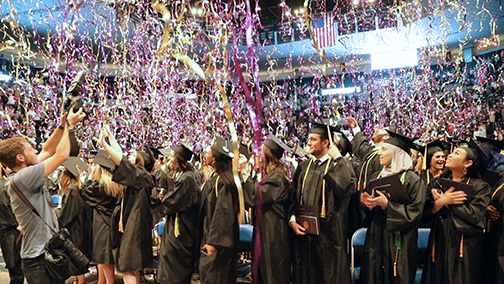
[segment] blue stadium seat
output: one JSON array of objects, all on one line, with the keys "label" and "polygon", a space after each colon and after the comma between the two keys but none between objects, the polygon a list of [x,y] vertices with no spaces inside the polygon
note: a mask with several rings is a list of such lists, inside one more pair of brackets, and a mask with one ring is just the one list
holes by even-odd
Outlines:
[{"label": "blue stadium seat", "polygon": [[367,230],[366,228],[359,228],[353,235],[351,241],[351,250],[350,254],[351,260],[350,266],[351,264],[352,283],[355,281],[359,281],[360,271],[360,267],[355,267],[355,248],[358,247],[364,247],[366,234]]},{"label": "blue stadium seat", "polygon": [[239,241],[245,243],[250,243],[252,242],[253,232],[253,226],[249,224],[243,224],[239,226]]},{"label": "blue stadium seat", "polygon": [[[356,231],[352,237],[351,242],[351,263],[352,283],[359,283],[360,277],[360,267],[355,267],[355,247],[364,247],[365,242],[365,238],[367,230],[366,228],[361,228]],[[427,249],[429,236],[431,230],[427,228],[418,228],[418,237],[417,242],[418,250],[422,251]],[[419,284],[421,280],[422,273],[422,269],[417,269],[415,277],[415,284]]]},{"label": "blue stadium seat", "polygon": [[417,242],[418,250],[423,250],[427,249],[430,230],[429,228],[419,228],[418,231],[418,238]]},{"label": "blue stadium seat", "polygon": [[[418,251],[421,252],[427,249],[430,231],[430,229],[428,228],[419,228],[418,231],[418,236],[417,243]],[[415,284],[420,284],[423,270],[421,269],[417,269],[415,277]]]}]

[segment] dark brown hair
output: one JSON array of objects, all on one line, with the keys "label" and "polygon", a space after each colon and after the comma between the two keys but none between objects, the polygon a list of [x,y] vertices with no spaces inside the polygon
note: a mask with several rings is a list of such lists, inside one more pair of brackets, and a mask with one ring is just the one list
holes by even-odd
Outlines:
[{"label": "dark brown hair", "polygon": [[193,166],[187,161],[182,158],[179,154],[175,153],[174,152],[174,156],[177,162],[179,168],[182,172],[189,171],[193,171]]},{"label": "dark brown hair", "polygon": [[290,178],[287,171],[285,164],[279,159],[275,156],[273,154],[270,149],[264,146],[262,146],[263,156],[264,154],[264,159],[263,170],[266,176],[270,174],[272,172],[277,168],[278,168],[283,171],[284,174],[290,186]]},{"label": "dark brown hair", "polygon": [[0,162],[11,169],[15,168],[17,164],[17,154],[24,154],[25,145],[26,145],[27,140],[21,137],[11,138],[0,142]]}]

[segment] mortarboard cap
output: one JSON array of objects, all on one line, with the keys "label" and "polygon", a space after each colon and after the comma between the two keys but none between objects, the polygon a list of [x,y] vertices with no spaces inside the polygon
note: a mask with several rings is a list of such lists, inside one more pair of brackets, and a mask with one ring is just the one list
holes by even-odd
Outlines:
[{"label": "mortarboard cap", "polygon": [[498,153],[499,153],[502,151],[500,150],[504,150],[504,141],[494,140],[496,139],[491,139],[484,137],[476,137],[480,143],[479,147],[484,148],[492,150]]},{"label": "mortarboard cap", "polygon": [[445,150],[446,149],[442,141],[438,139],[427,143],[423,146],[418,148],[418,151],[423,155],[425,155],[426,146],[427,148],[427,155],[429,155],[436,152],[440,152]]},{"label": "mortarboard cap", "polygon": [[146,147],[145,151],[137,151],[137,156],[138,154],[142,155],[144,162],[145,169],[149,172],[151,172],[156,160],[154,157],[153,153],[151,151],[148,147]]},{"label": "mortarboard cap", "polygon": [[179,156],[185,161],[190,161],[193,156],[197,156],[196,155],[189,147],[182,143],[182,144],[177,145],[174,149],[173,147],[173,152]]},{"label": "mortarboard cap", "polygon": [[458,147],[466,147],[468,146],[468,142],[465,140],[453,140],[452,143]]},{"label": "mortarboard cap", "polygon": [[348,153],[352,154],[352,145],[351,143],[344,133],[337,131],[338,132],[334,132],[334,134],[333,138],[342,156],[344,156]]},{"label": "mortarboard cap", "polygon": [[410,148],[416,149],[413,139],[407,137],[389,130],[386,130],[390,137],[384,141],[387,143],[398,147],[404,151],[409,155],[409,154],[411,154]]},{"label": "mortarboard cap", "polygon": [[290,147],[273,134],[270,134],[269,137],[270,139],[264,142],[263,145],[269,149],[272,153],[273,155],[279,159],[281,159],[285,151],[291,152],[292,150]]},{"label": "mortarboard cap", "polygon": [[222,138],[217,136],[214,143],[211,148],[212,151],[215,156],[217,155],[221,155],[231,159],[234,158],[233,148],[233,144],[227,141]]},{"label": "mortarboard cap", "polygon": [[157,160],[160,156],[164,156],[163,155],[160,151],[159,148],[151,147],[149,145],[148,149],[149,148],[154,158],[155,159]]},{"label": "mortarboard cap", "polygon": [[477,172],[483,177],[485,174],[488,165],[490,161],[490,159],[486,153],[479,147],[475,141],[471,138],[468,143],[468,147],[460,147],[467,152],[467,159],[473,161],[473,165],[469,168],[472,168]]},{"label": "mortarboard cap", "polygon": [[310,122],[311,124],[310,134],[317,134],[321,136],[322,136],[323,140],[328,139],[333,136],[332,134],[329,136],[330,133],[328,131],[334,132],[338,130],[336,127],[330,126],[329,125],[316,122]]},{"label": "mortarboard cap", "polygon": [[115,162],[112,159],[108,153],[104,150],[100,150],[95,157],[94,162],[95,163],[109,170],[113,170],[116,166]]},{"label": "mortarboard cap", "polygon": [[294,154],[301,158],[304,157],[308,156],[308,152],[300,146],[299,145],[297,142],[293,149]]},{"label": "mortarboard cap", "polygon": [[159,153],[160,152],[162,156],[167,157],[171,155],[173,151],[172,149],[168,148],[158,148]]},{"label": "mortarboard cap", "polygon": [[247,161],[250,159],[251,155],[251,154],[248,149],[248,146],[242,143],[240,143],[239,146],[239,151],[240,155],[246,156],[244,157],[248,160]]},{"label": "mortarboard cap", "polygon": [[442,140],[441,139],[442,146],[443,144],[443,149],[449,151],[451,153],[453,149],[453,144],[449,142]]},{"label": "mortarboard cap", "polygon": [[64,167],[75,177],[79,177],[81,172],[85,171],[88,167],[88,166],[81,158],[77,157],[69,157],[63,164]]}]

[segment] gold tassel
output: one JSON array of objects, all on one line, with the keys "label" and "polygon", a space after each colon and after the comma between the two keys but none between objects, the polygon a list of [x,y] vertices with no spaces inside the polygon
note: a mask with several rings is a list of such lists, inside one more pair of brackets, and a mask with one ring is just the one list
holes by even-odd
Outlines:
[{"label": "gold tassel", "polygon": [[460,257],[463,258],[464,254],[463,251],[464,245],[463,247],[464,240],[464,236],[462,233],[461,239],[459,253],[460,253]]},{"label": "gold tassel", "polygon": [[119,232],[124,233],[123,222],[123,209],[124,197],[121,201],[121,209],[120,213],[119,228],[118,227]]},{"label": "gold tassel", "polygon": [[322,197],[322,203],[320,216],[321,218],[325,218],[326,217],[326,213],[325,196],[325,180],[323,180]]},{"label": "gold tassel", "polygon": [[491,222],[491,220],[487,220],[487,230],[485,231],[490,232]]},{"label": "gold tassel", "polygon": [[397,275],[397,264],[395,261],[394,266],[394,277],[398,276]]},{"label": "gold tassel", "polygon": [[431,261],[434,262],[435,262],[435,238],[433,241],[431,255]]},{"label": "gold tassel", "polygon": [[[326,211],[325,196],[325,192],[326,182],[324,178],[322,188],[322,203],[320,216],[321,218],[325,218],[326,216]],[[324,173],[324,177],[327,174],[329,167],[332,161],[332,158],[329,158],[329,160],[327,162]]]},{"label": "gold tassel", "polygon": [[174,234],[177,239],[180,235],[180,230],[179,217],[178,213],[176,213],[174,228]]}]

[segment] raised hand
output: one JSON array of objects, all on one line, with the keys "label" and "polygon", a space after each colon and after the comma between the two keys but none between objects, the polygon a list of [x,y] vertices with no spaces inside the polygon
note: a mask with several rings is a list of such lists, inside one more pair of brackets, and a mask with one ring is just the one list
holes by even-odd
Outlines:
[{"label": "raised hand", "polygon": [[74,113],[73,107],[72,107],[67,115],[67,120],[69,123],[71,128],[72,127],[74,126],[78,123],[84,119],[86,115],[83,111],[82,108],[78,110],[78,111]]},{"label": "raised hand", "polygon": [[348,126],[352,128],[358,127],[358,124],[356,120],[352,117],[347,117],[345,120]]}]

